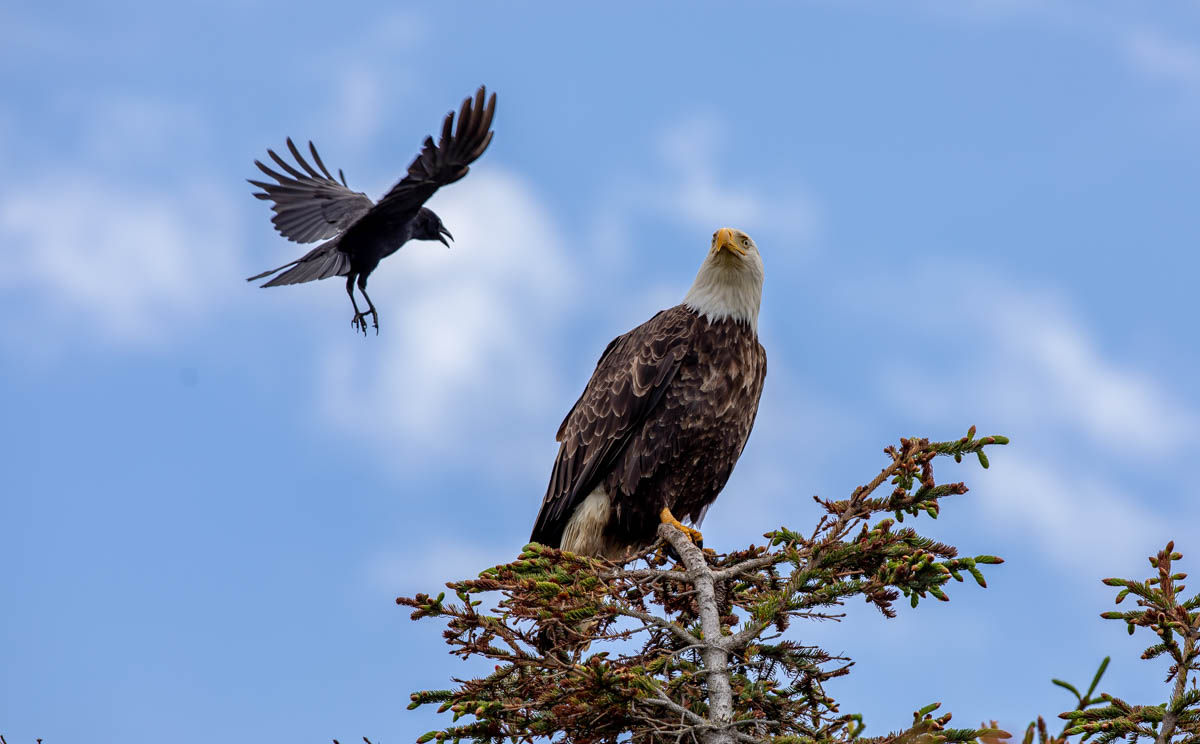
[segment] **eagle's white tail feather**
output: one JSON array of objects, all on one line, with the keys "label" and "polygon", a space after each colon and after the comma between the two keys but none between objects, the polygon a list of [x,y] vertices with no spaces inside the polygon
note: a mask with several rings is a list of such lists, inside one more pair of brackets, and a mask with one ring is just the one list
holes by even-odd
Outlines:
[{"label": "eagle's white tail feather", "polygon": [[603,486],[597,486],[574,511],[564,530],[560,548],[577,554],[615,559],[620,557],[624,552],[624,546],[614,543],[605,536],[605,529],[610,519],[611,501]]}]

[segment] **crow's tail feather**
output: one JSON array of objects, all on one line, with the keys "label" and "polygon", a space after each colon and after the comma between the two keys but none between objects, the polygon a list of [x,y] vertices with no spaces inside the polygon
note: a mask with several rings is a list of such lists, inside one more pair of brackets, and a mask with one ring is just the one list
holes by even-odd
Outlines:
[{"label": "crow's tail feather", "polygon": [[261,286],[268,287],[302,283],[310,281],[345,275],[350,272],[350,257],[336,247],[338,242],[335,238],[317,247],[301,258],[279,267],[248,278],[247,281],[253,281],[284,271]]},{"label": "crow's tail feather", "polygon": [[276,273],[299,263],[299,258],[298,260],[277,268],[269,270],[247,278],[246,281],[251,282],[258,280]]}]

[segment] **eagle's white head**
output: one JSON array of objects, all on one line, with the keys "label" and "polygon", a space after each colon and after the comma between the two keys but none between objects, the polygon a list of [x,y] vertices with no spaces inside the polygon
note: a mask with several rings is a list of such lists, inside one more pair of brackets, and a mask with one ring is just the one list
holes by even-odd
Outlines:
[{"label": "eagle's white head", "polygon": [[692,286],[683,300],[683,304],[706,318],[711,322],[728,318],[745,323],[756,332],[764,275],[764,267],[758,248],[752,239],[742,231],[731,228],[721,228],[714,233],[708,254],[702,264]]}]

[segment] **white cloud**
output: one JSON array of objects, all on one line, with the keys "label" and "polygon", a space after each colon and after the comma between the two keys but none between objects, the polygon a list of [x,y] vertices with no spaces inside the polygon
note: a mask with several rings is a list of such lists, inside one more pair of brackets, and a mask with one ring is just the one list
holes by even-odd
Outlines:
[{"label": "white cloud", "polygon": [[[627,177],[599,201],[589,224],[582,247],[592,268],[626,282],[637,276],[640,265],[639,232],[634,225],[647,218],[679,227],[690,245],[706,246],[711,233],[720,226],[738,226],[755,236],[774,272],[803,255],[803,248],[820,232],[821,212],[819,201],[796,178],[780,189],[777,183],[760,184],[750,174],[722,168],[718,157],[723,137],[722,127],[713,116],[695,116],[663,129],[658,138],[657,163],[652,159],[638,173],[633,187]],[[678,303],[695,275],[686,273],[658,278],[651,296],[667,300],[660,308]],[[619,316],[621,323],[630,318]]]},{"label": "white cloud", "polygon": [[[418,85],[419,78],[413,74],[412,54],[420,50],[426,39],[430,38],[427,21],[415,12],[402,10],[372,21],[359,37],[352,50],[338,49],[334,55],[317,57],[321,76],[329,75],[334,95],[323,99],[329,102],[322,115],[324,122],[317,128],[335,132],[341,144],[354,148],[365,148],[384,124],[394,118],[398,101],[410,100]],[[421,141],[418,137],[406,145],[415,154]],[[446,110],[456,104],[458,99],[450,98],[445,101]],[[439,119],[430,119],[429,127],[439,123]]]},{"label": "white cloud", "polygon": [[[817,510],[810,498],[830,475],[830,464],[845,446],[867,428],[862,414],[811,388],[800,372],[793,367],[786,351],[764,340],[768,355],[768,374],[753,431],[726,488],[710,510],[707,524],[713,547],[744,545],[759,539],[764,532],[782,525],[799,529],[812,519]],[[848,493],[858,483],[844,483]]]},{"label": "white cloud", "polygon": [[[381,334],[365,341],[349,333],[350,304],[345,300],[346,328],[322,350],[324,410],[338,424],[359,432],[366,426],[388,453],[396,442],[419,442],[426,451],[455,447],[462,439],[503,430],[507,434],[486,453],[499,461],[520,437],[519,431],[542,431],[536,426],[521,427],[532,416],[543,415],[557,382],[552,361],[562,316],[572,302],[577,270],[566,258],[569,254],[551,216],[519,177],[494,168],[477,172],[437,196],[432,205],[456,237],[450,252],[437,243],[410,243],[373,275],[368,289],[381,312]],[[362,353],[363,343],[374,345],[370,354]]]},{"label": "white cloud", "polygon": [[673,169],[678,180],[677,187],[664,189],[661,197],[665,206],[678,216],[693,223],[706,227],[718,213],[732,223],[752,223],[763,219],[765,209],[760,196],[725,182],[717,174],[715,155],[719,134],[718,124],[708,119],[696,119],[672,128],[662,136],[661,152],[665,163]]},{"label": "white cloud", "polygon": [[[900,282],[908,286],[938,287],[935,305],[909,308],[914,333],[938,335],[936,360],[922,359],[903,352],[904,361],[885,370],[880,378],[883,395],[915,421],[938,426],[980,424],[984,434],[1003,433],[1013,437],[1013,445],[995,453],[993,469],[975,480],[983,497],[971,501],[1005,528],[1033,537],[1048,556],[1094,572],[1099,565],[1125,570],[1169,537],[1166,522],[1151,515],[1162,512],[1163,496],[1147,483],[1173,479],[1172,460],[1186,453],[1186,436],[1200,419],[1188,403],[1150,372],[1100,349],[1088,328],[1053,291],[1036,292],[962,270],[926,272]],[[955,319],[945,308],[973,308]],[[1129,475],[1153,467],[1154,478]],[[853,288],[847,296],[862,299],[862,286]],[[953,328],[968,328],[969,332],[950,335]]]},{"label": "white cloud", "polygon": [[1055,560],[1086,571],[1086,575],[1112,575],[1130,571],[1141,565],[1142,558],[1160,547],[1172,536],[1168,523],[1142,507],[1133,494],[1122,491],[1102,476],[1022,454],[1029,448],[1005,450],[1001,464],[986,478],[980,478],[973,502],[992,520],[1037,540]]},{"label": "white cloud", "polygon": [[[202,151],[208,131],[198,113],[186,104],[165,102],[120,92],[87,90],[56,93],[53,104],[79,127],[59,139],[51,158],[4,148],[0,137],[0,161],[33,159],[37,179],[0,185],[0,287],[28,312],[22,317],[9,316],[0,322],[0,337],[20,348],[25,356],[54,355],[67,345],[90,342],[142,345],[172,335],[224,307],[224,299],[237,289],[239,276],[237,211],[230,196],[194,165],[183,175],[171,175],[162,169],[163,158],[175,152],[181,139]],[[11,113],[0,110],[0,128]]]},{"label": "white cloud", "polygon": [[5,269],[0,275],[0,287],[23,296],[30,313],[23,319],[10,319],[8,331],[20,333],[36,326],[38,339],[101,337],[122,342],[142,342],[160,337],[183,321],[199,318],[216,306],[222,283],[235,287],[239,272],[235,261],[236,243],[231,204],[201,187],[191,187],[176,195],[129,190],[112,183],[63,171],[32,185],[0,195],[0,251]]},{"label": "white cloud", "polygon": [[[1174,38],[1146,25],[1148,4],[1111,4],[1064,0],[928,0],[921,5],[927,12],[969,23],[1007,24],[1061,30],[1096,42],[1122,58],[1134,68],[1149,77],[1190,87],[1200,85],[1200,47]],[[1165,5],[1171,12],[1186,14],[1192,9],[1183,4],[1172,7]]]},{"label": "white cloud", "polygon": [[[729,222],[758,219],[795,234],[811,228],[811,221],[790,222],[795,214],[767,218],[771,202],[759,189],[720,178],[715,157],[719,131],[698,124],[662,146],[670,178],[653,188],[604,200],[569,244],[543,200],[519,176],[484,163],[463,180],[438,193],[431,204],[457,238],[449,253],[437,243],[410,243],[372,275],[369,291],[381,310],[381,334],[364,340],[349,333],[350,302],[338,291],[331,311],[346,315],[320,352],[322,412],[342,429],[374,444],[388,460],[406,466],[397,451],[419,452],[438,458],[485,439],[488,443],[473,454],[479,467],[501,470],[527,466],[530,477],[540,482],[556,447],[551,434],[585,378],[565,380],[564,369],[588,371],[608,339],[679,301],[692,279],[692,273],[648,281],[636,273],[634,264],[614,255],[629,244],[627,222],[648,209],[699,225],[704,209],[731,215]],[[558,345],[571,329],[606,327],[593,348],[563,354]],[[627,288],[623,301],[593,295],[609,281]],[[788,387],[776,366],[772,385]],[[711,218],[703,218],[704,240],[712,228]],[[703,203],[690,213],[692,201]]]},{"label": "white cloud", "polygon": [[[994,278],[984,279],[970,271],[932,272],[913,279],[919,286],[937,286],[939,307],[977,307],[967,322],[974,344],[961,350],[960,380],[955,384],[915,370],[890,370],[887,379],[905,379],[905,386],[889,392],[911,408],[943,415],[968,409],[975,415],[1024,420],[1031,429],[1085,437],[1096,447],[1122,458],[1152,459],[1181,452],[1184,435],[1195,427],[1199,418],[1163,382],[1127,361],[1113,359],[1101,351],[1088,328],[1068,309],[1065,301],[1050,292],[1021,289]],[[914,311],[930,325],[943,329],[944,312],[929,308]]]},{"label": "white cloud", "polygon": [[1195,46],[1174,40],[1156,32],[1143,29],[1131,33],[1126,40],[1126,49],[1129,59],[1139,70],[1153,77],[1190,86],[1200,84],[1200,50]]},{"label": "white cloud", "polygon": [[86,130],[81,132],[80,143],[85,155],[79,156],[96,172],[126,169],[133,165],[153,164],[161,170],[161,163],[179,157],[181,151],[194,152],[207,140],[209,131],[203,115],[187,102],[177,101],[168,102],[120,92],[95,90],[91,91],[72,91],[61,95],[59,104],[68,115],[87,124]]},{"label": "white cloud", "polygon": [[1009,307],[1011,311],[997,314],[995,321],[997,337],[1011,353],[1011,360],[1024,367],[1023,374],[1002,375],[1004,379],[1023,385],[1033,399],[1029,402],[1040,408],[1055,412],[1088,436],[1098,445],[1116,452],[1134,450],[1143,456],[1177,451],[1182,445],[1183,437],[1196,423],[1196,417],[1145,371],[1103,357],[1087,330],[1049,303],[1019,305],[1019,298],[1011,297],[996,307]]},{"label": "white cloud", "polygon": [[1033,18],[1037,20],[1053,20],[1062,25],[1071,25],[1083,22],[1078,17],[1088,9],[1071,7],[1070,3],[1055,2],[1051,0],[927,0],[920,5],[928,12],[973,23],[993,23]]},{"label": "white cloud", "polygon": [[671,127],[662,135],[660,152],[670,173],[668,181],[654,189],[649,201],[665,213],[707,234],[720,225],[744,225],[748,230],[771,229],[802,240],[812,238],[819,227],[819,211],[814,198],[795,184],[778,196],[767,196],[743,174],[719,171],[716,157],[722,129],[713,118],[697,117]]},{"label": "white cloud", "polygon": [[418,546],[408,545],[406,539],[397,539],[398,543],[406,545],[409,549],[383,548],[366,559],[364,569],[366,583],[374,591],[401,593],[425,592],[434,595],[443,590],[446,582],[475,577],[484,569],[514,560],[518,556],[519,544],[484,544],[479,541],[444,535]]},{"label": "white cloud", "polygon": [[361,146],[370,140],[382,123],[383,99],[383,88],[377,75],[366,64],[351,64],[342,72],[330,118],[339,139],[351,145]]}]

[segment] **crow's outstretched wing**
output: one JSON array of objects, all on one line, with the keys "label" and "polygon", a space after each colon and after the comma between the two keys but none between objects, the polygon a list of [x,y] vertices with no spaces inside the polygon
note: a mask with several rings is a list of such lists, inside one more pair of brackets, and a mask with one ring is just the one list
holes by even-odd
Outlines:
[{"label": "crow's outstretched wing", "polygon": [[409,220],[439,188],[459,180],[467,174],[470,164],[482,154],[490,143],[494,132],[490,129],[494,114],[496,98],[494,93],[485,101],[486,93],[485,86],[481,86],[473,99],[469,97],[464,100],[458,115],[458,126],[454,127],[454,111],[449,112],[444,120],[439,140],[435,145],[433,137],[427,137],[418,156],[409,166],[407,175],[382,197],[372,212],[372,218],[377,216],[392,224]]},{"label": "crow's outstretched wing", "polygon": [[264,191],[253,193],[259,199],[273,201],[273,223],[280,234],[292,241],[306,243],[329,238],[341,232],[369,211],[375,205],[365,194],[350,190],[340,169],[341,184],[335,180],[323,163],[313,144],[309,141],[309,148],[319,172],[302,157],[292,140],[287,138],[287,147],[304,172],[299,171],[270,149],[266,152],[288,175],[274,171],[256,159],[255,165],[278,183],[247,180]]}]

